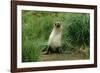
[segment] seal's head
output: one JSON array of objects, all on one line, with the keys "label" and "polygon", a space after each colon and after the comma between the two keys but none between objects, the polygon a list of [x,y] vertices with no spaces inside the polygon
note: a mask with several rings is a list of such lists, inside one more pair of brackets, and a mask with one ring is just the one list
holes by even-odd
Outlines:
[{"label": "seal's head", "polygon": [[60,28],[61,27],[61,23],[59,22],[55,22],[54,25],[56,28]]}]

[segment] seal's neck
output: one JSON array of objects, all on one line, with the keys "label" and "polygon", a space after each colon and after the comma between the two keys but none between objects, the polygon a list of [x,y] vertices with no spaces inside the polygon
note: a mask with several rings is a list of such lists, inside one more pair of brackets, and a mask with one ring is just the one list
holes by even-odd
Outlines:
[{"label": "seal's neck", "polygon": [[62,33],[61,32],[61,28],[58,28],[54,27],[53,29],[53,33],[55,33],[55,35]]}]

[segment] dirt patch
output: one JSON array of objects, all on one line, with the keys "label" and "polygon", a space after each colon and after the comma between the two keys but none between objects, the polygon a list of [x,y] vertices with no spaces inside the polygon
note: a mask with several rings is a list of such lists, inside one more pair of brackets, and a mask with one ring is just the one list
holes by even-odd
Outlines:
[{"label": "dirt patch", "polygon": [[88,59],[90,58],[84,55],[85,54],[75,53],[72,53],[68,54],[51,54],[45,55],[41,55],[40,60],[41,61],[51,61],[64,60],[79,60]]}]

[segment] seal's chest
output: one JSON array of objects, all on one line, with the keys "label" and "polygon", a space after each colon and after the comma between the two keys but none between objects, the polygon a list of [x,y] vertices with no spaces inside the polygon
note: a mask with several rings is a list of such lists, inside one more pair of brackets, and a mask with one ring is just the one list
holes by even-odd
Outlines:
[{"label": "seal's chest", "polygon": [[54,32],[53,30],[52,33],[50,35],[48,45],[52,47],[53,48],[60,47],[61,45],[61,33],[60,32],[56,34],[55,30]]}]

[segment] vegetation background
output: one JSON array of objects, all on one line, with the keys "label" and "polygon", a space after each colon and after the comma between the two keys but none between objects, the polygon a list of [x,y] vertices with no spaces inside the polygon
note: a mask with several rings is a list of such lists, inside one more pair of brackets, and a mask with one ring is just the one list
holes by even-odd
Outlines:
[{"label": "vegetation background", "polygon": [[[74,60],[85,59],[89,59],[89,54],[90,48],[89,50],[90,42],[90,15],[87,13],[81,13],[57,12],[52,12],[40,11],[24,10],[22,12],[22,62],[35,62],[40,61],[63,60]],[[63,29],[62,30],[62,49],[67,53],[65,54],[59,54],[43,55],[43,54],[42,50],[47,47],[47,45],[48,39],[53,27],[53,23],[56,21],[60,21],[62,24]]]}]

